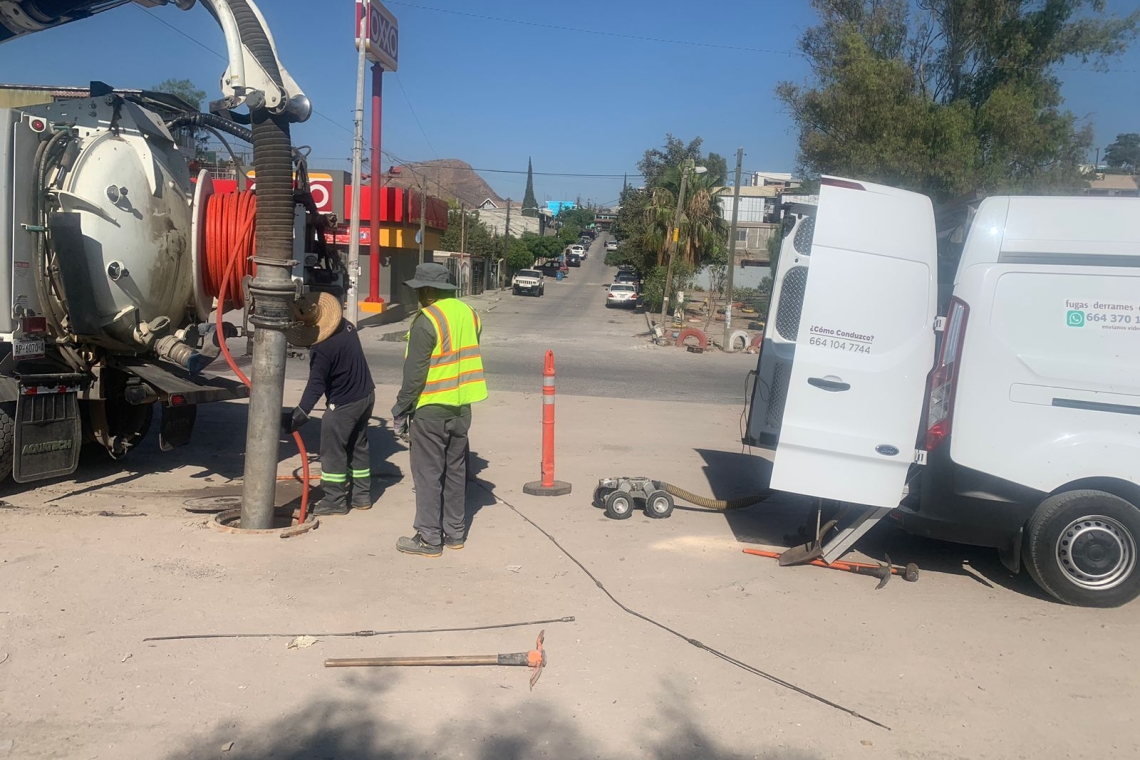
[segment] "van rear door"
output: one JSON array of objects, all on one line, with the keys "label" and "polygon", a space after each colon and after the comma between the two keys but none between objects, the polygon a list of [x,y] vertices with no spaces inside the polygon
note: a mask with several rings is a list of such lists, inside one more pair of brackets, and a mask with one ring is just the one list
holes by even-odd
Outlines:
[{"label": "van rear door", "polygon": [[[782,251],[779,267],[783,287],[774,296],[770,311],[779,340],[786,340],[785,330],[794,330],[794,345],[771,352],[789,360],[778,422],[771,487],[778,490],[871,506],[896,507],[901,499],[907,472],[914,459],[927,378],[934,359],[937,298],[937,250],[933,208],[926,196],[868,183],[823,177],[809,253],[786,265]],[[757,413],[769,415],[777,388],[768,387],[768,404],[753,404],[750,432],[763,427]],[[757,387],[763,382],[769,342],[766,334]]]}]

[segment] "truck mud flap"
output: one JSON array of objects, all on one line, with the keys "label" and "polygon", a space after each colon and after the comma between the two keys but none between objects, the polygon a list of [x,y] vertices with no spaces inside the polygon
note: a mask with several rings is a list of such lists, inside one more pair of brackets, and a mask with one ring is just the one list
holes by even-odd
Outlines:
[{"label": "truck mud flap", "polygon": [[78,466],[82,433],[78,404],[77,391],[71,390],[61,393],[38,393],[36,388],[27,388],[17,400],[14,439],[12,476],[17,483],[24,483],[72,474]]},{"label": "truck mud flap", "polygon": [[163,405],[159,441],[160,449],[165,452],[169,452],[175,448],[183,446],[190,442],[193,429],[196,421],[197,405],[179,406]]}]

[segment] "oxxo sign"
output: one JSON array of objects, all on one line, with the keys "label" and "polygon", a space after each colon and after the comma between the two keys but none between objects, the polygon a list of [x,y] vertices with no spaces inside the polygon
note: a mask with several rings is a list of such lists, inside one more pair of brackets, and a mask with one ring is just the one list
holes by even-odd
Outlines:
[{"label": "oxxo sign", "polygon": [[388,71],[397,71],[399,41],[398,24],[396,19],[379,0],[357,1],[356,28],[354,32],[354,39],[358,36],[361,19],[367,14],[367,23],[366,27],[367,39],[366,57],[371,61],[378,64]]}]

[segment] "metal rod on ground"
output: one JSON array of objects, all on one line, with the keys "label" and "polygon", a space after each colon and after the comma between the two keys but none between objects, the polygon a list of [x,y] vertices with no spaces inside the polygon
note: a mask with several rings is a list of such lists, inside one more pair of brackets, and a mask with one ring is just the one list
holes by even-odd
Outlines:
[{"label": "metal rod on ground", "polygon": [[325,668],[352,667],[390,667],[413,666],[427,667],[438,666],[525,666],[531,669],[530,685],[532,690],[547,663],[546,653],[544,647],[544,631],[540,631],[535,649],[525,652],[490,655],[430,656],[360,658],[326,659],[324,664]]},{"label": "metal rod on ground", "polygon": [[738,148],[733,198],[733,206],[729,237],[729,245],[725,291],[726,302],[725,311],[724,332],[722,346],[727,353],[734,350],[730,338],[732,330],[731,324],[733,300],[733,286],[735,263],[736,240],[742,175],[742,163],[744,152],[743,147]]},{"label": "metal rod on ground", "polygon": [[554,468],[554,438],[556,379],[554,355],[549,349],[545,356],[543,379],[542,459],[541,466],[541,480],[527,483],[523,489],[525,493],[540,496],[561,496],[571,493],[571,484],[556,480]]},{"label": "metal rod on ground", "polygon": [[382,123],[382,85],[384,68],[378,63],[372,63],[371,119],[371,178],[370,197],[369,290],[368,303],[383,303],[380,294],[380,257],[379,248],[382,182],[382,157],[381,153]]},{"label": "metal rod on ground", "polygon": [[358,74],[352,160],[352,191],[349,215],[350,219],[348,277],[348,288],[346,310],[346,319],[354,324],[359,322],[360,233],[360,219],[362,180],[364,97],[364,82],[366,67],[366,52],[367,14],[363,14],[359,27],[357,41],[358,51]]}]

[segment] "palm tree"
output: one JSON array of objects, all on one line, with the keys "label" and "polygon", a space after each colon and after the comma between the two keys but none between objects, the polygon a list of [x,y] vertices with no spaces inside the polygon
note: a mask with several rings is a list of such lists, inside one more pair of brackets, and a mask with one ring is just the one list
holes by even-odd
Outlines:
[{"label": "palm tree", "polygon": [[[693,173],[688,177],[686,194],[680,222],[678,251],[686,263],[698,268],[722,245],[727,231],[720,207],[720,197],[724,190],[718,187],[723,178]],[[658,266],[663,265],[674,218],[677,194],[681,181],[681,167],[671,166],[664,171],[658,185],[653,189],[651,200],[646,210],[646,248],[658,251]]]}]

